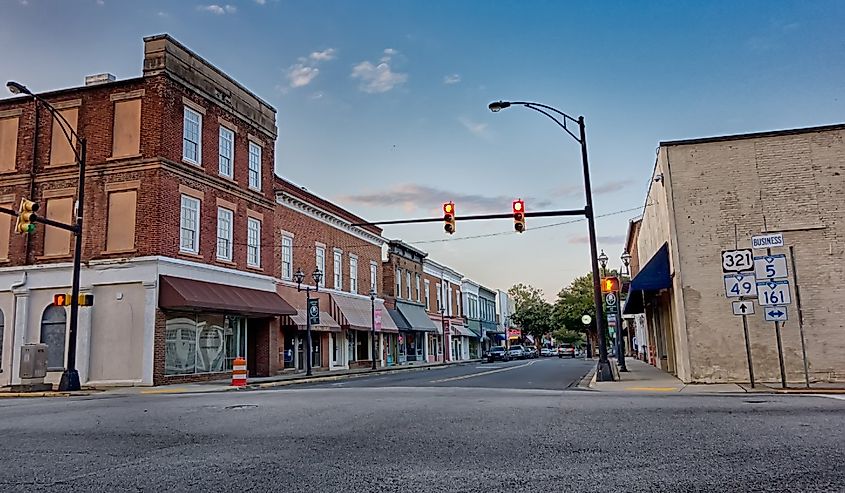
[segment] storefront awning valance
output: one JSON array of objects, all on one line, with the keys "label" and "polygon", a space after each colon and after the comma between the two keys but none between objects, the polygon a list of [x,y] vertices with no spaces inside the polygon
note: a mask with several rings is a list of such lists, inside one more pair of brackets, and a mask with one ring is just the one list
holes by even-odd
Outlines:
[{"label": "storefront awning valance", "polygon": [[[372,302],[369,298],[350,296],[336,293],[332,293],[331,297],[333,304],[336,309],[337,320],[348,328],[356,330],[372,330],[373,318],[373,306]],[[396,325],[389,315],[387,310],[384,305],[382,300],[375,300],[375,310],[380,311],[381,315],[381,332],[398,332]]]},{"label": "storefront awning valance", "polygon": [[[337,321],[326,312],[320,310],[320,324],[314,325],[311,326],[312,330],[321,331],[340,332],[341,328]],[[286,320],[286,325],[296,327],[300,330],[307,330],[306,310],[297,310],[296,314],[288,316]]]},{"label": "storefront awning valance", "polygon": [[297,311],[286,302],[274,291],[266,291],[162,275],[159,279],[159,306],[163,309],[168,309],[194,311],[204,311],[259,316],[294,315]]},{"label": "storefront awning valance", "polygon": [[412,330],[410,324],[398,310],[394,309],[387,309],[388,313],[394,322],[397,327],[400,331],[408,331]]},{"label": "storefront awning valance", "polygon": [[396,301],[396,306],[397,309],[407,321],[411,328],[410,330],[428,332],[436,332],[437,328],[431,320],[423,307],[419,305],[404,303]]},{"label": "storefront awning valance", "polygon": [[626,314],[642,313],[643,309],[643,298],[645,293],[670,288],[672,284],[670,273],[669,256],[668,243],[664,243],[637,274],[631,281],[627,298],[622,312]]},{"label": "storefront awning valance", "polygon": [[461,336],[473,338],[477,338],[478,336],[466,327],[462,325],[452,325],[450,328],[451,334],[454,336]]}]

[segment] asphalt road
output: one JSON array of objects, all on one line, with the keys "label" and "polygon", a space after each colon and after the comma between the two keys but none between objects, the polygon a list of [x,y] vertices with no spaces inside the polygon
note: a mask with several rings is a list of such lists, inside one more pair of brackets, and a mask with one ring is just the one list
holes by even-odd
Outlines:
[{"label": "asphalt road", "polygon": [[379,382],[380,377],[350,380],[346,385],[187,395],[127,395],[42,399],[0,399],[0,491],[249,491],[378,492],[621,491],[842,491],[845,480],[845,401],[809,396],[743,395],[635,395],[525,387],[563,384],[566,378],[546,376],[585,364],[579,361],[546,360],[522,367],[526,362],[464,366],[462,375],[508,367],[514,369],[443,382],[459,369],[411,372]]}]

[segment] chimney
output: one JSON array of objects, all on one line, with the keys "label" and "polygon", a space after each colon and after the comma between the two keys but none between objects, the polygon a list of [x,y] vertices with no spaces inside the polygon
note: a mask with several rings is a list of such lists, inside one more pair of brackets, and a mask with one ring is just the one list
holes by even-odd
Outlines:
[{"label": "chimney", "polygon": [[116,77],[114,75],[107,73],[101,73],[103,74],[90,75],[85,77],[85,86],[89,86],[107,83],[115,81]]}]

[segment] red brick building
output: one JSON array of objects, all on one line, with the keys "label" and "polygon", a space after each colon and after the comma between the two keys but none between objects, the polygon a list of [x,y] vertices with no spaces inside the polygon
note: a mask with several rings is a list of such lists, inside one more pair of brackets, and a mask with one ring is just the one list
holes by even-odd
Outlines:
[{"label": "red brick building", "polygon": [[[38,95],[53,105],[87,144],[82,291],[95,294],[95,306],[80,310],[77,362],[83,384],[156,384],[224,377],[236,356],[246,356],[251,375],[271,375],[281,368],[272,351],[282,317],[296,313],[275,291],[280,259],[274,252],[277,228],[274,182],[275,109],[215,67],[166,35],[144,38],[143,76],[42,93]],[[69,291],[73,247],[70,233],[42,225],[30,236],[11,233],[13,217],[0,215],[0,344],[0,368],[12,369],[0,374],[0,386],[16,382],[20,345],[30,342],[48,343],[49,381],[56,381],[65,365],[67,334],[65,308],[51,306],[52,294]],[[15,209],[23,196],[38,202],[45,217],[67,223],[73,222],[78,170],[73,151],[62,131],[61,123],[29,96],[0,99],[0,205]]]},{"label": "red brick building", "polygon": [[317,269],[324,275],[316,293],[312,292],[311,297],[319,299],[321,324],[312,328],[312,367],[319,369],[337,369],[372,365],[372,340],[373,318],[380,319],[382,324],[376,323],[377,364],[384,365],[394,360],[388,357],[391,340],[395,340],[398,330],[387,313],[380,292],[382,248],[385,242],[381,236],[382,230],[374,226],[351,226],[364,220],[329,201],[284,179],[276,177],[275,182],[277,239],[277,257],[280,261],[278,293],[298,310],[295,316],[282,318],[283,339],[278,347],[284,368],[303,370],[306,356],[305,319],[306,293],[297,289],[295,274],[300,269],[305,275],[305,284],[315,287],[312,273]]}]

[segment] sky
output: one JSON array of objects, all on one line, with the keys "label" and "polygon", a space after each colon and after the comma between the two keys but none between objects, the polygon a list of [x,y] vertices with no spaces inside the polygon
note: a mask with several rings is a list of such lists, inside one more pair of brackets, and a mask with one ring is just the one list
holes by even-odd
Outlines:
[{"label": "sky", "polygon": [[[583,208],[584,204],[579,144],[545,116],[520,106],[491,114],[486,105],[495,100],[536,101],[585,118],[599,245],[618,265],[629,219],[641,215],[659,141],[840,123],[845,119],[845,37],[842,33],[845,1],[545,1],[395,0],[339,1],[228,0],[224,1],[0,0],[0,77],[42,91],[81,85],[85,75],[108,72],[122,79],[141,75],[143,36],[167,32],[277,108],[276,173],[371,221],[440,216],[443,202],[454,201],[457,214],[510,212],[513,199],[524,198],[527,211]],[[430,257],[495,290],[522,283],[538,286],[551,299],[574,278],[590,271],[586,221],[566,218],[528,219],[526,233],[514,233],[511,220],[458,222],[455,235],[444,234],[441,223],[384,227],[384,237],[404,240],[429,253]]]}]

